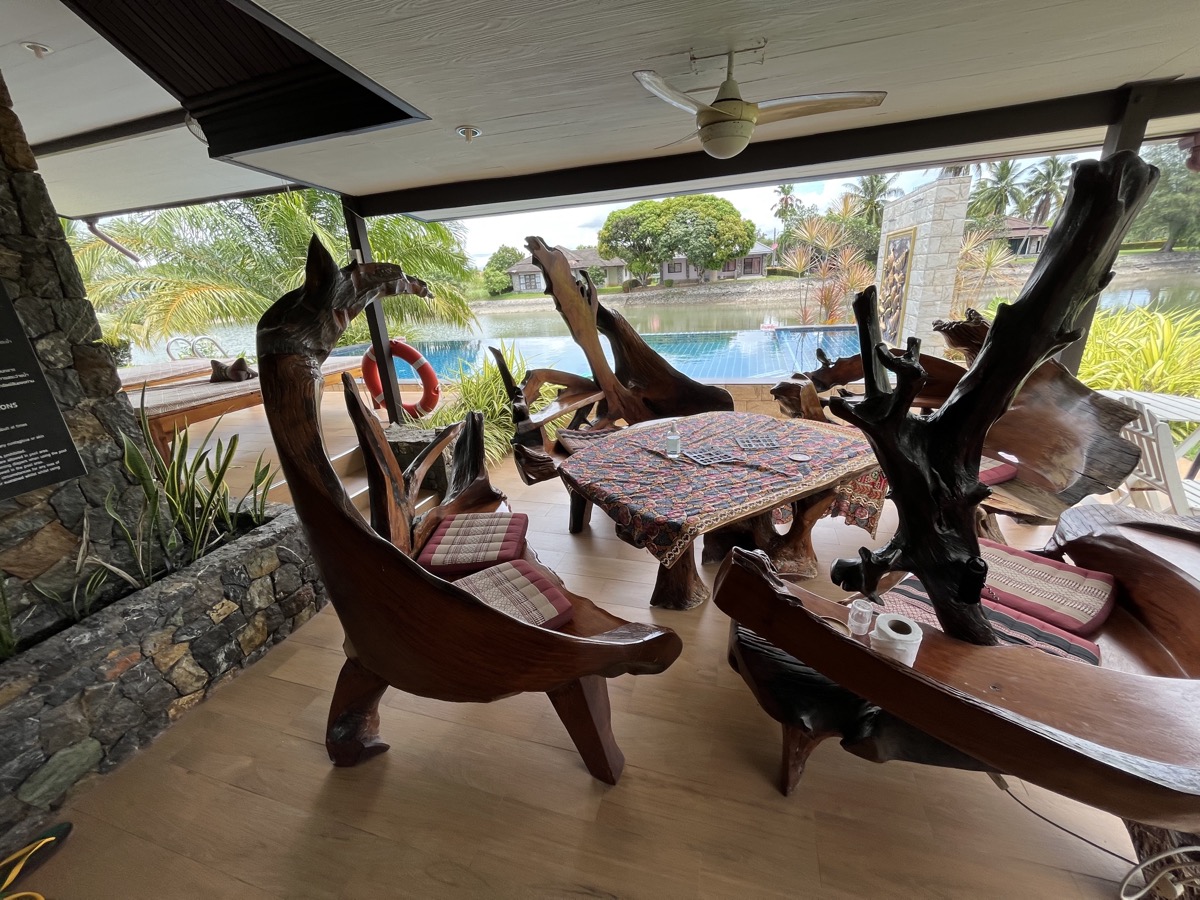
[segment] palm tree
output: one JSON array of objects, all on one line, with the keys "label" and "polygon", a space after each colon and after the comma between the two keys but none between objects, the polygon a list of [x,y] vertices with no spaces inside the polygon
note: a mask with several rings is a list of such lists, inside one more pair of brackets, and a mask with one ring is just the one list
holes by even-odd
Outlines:
[{"label": "palm tree", "polygon": [[969,202],[968,212],[971,217],[979,220],[1002,217],[1008,213],[1010,207],[1015,207],[1023,193],[1021,178],[1027,170],[1012,159],[986,163],[986,173],[975,186]]},{"label": "palm tree", "polygon": [[881,226],[884,202],[901,195],[903,191],[893,186],[899,174],[885,175],[878,173],[859,177],[853,182],[844,185],[849,196],[853,197],[856,203],[858,214],[867,220],[870,225],[877,228]]},{"label": "palm tree", "polygon": [[1025,193],[1034,202],[1030,220],[1036,224],[1045,225],[1057,212],[1063,203],[1071,174],[1072,157],[1050,156],[1041,161],[1030,174],[1024,185]]},{"label": "palm tree", "polygon": [[795,184],[788,183],[776,186],[775,191],[778,199],[772,207],[773,214],[786,225],[797,201],[794,196]]},{"label": "palm tree", "polygon": [[[117,218],[104,223],[105,232],[143,259],[138,265],[81,229],[72,228],[68,235],[94,306],[115,333],[145,346],[177,334],[202,334],[214,325],[254,323],[277,298],[302,282],[308,242],[315,233],[335,257],[345,257],[348,244],[340,203],[335,196],[311,189]],[[421,222],[401,215],[370,220],[367,229],[376,260],[396,263],[429,282],[436,298],[431,301],[410,296],[387,297],[384,310],[392,328],[415,322],[448,321],[464,324],[474,319],[461,288],[472,276],[460,225]]]}]

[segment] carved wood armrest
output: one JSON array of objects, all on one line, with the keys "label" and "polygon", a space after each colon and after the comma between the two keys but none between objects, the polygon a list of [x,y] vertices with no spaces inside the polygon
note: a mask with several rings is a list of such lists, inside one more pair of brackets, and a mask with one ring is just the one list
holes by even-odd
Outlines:
[{"label": "carved wood armrest", "polygon": [[419,491],[424,479],[439,457],[457,437],[463,428],[463,421],[448,426],[439,433],[432,442],[425,446],[412,461],[404,472],[404,477],[408,501],[415,506]]}]

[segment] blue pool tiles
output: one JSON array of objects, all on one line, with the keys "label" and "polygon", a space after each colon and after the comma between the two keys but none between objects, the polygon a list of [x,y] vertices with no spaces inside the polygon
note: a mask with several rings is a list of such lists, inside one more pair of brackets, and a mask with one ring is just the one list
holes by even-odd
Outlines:
[{"label": "blue pool tiles", "polygon": [[[854,326],[828,326],[821,328],[780,328],[775,331],[740,331],[643,335],[645,341],[678,370],[698,381],[715,383],[769,381],[817,366],[815,350],[820,347],[832,358],[855,354],[858,349]],[[589,370],[582,352],[569,336],[505,339],[505,345],[515,346],[529,367],[550,367],[587,375]],[[482,361],[489,345],[500,345],[497,339],[417,340],[412,342],[433,365],[440,378],[444,380],[455,376],[460,366],[476,366]],[[365,346],[339,348],[334,352],[339,355],[352,355],[364,352]],[[406,363],[397,362],[398,373],[403,380],[413,375]],[[612,360],[606,340],[602,338],[606,354]]]}]

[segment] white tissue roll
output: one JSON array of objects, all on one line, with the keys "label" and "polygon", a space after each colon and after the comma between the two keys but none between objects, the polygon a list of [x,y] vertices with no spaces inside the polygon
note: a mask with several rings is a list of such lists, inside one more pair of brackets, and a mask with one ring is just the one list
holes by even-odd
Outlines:
[{"label": "white tissue roll", "polygon": [[915,662],[922,636],[920,626],[910,618],[895,614],[882,614],[876,618],[875,627],[870,634],[871,647],[877,652],[904,664],[910,666]]}]

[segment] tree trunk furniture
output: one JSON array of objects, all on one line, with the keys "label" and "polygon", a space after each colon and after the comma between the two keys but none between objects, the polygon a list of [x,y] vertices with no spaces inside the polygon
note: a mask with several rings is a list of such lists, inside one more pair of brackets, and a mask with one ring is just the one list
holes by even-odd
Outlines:
[{"label": "tree trunk furniture", "polygon": [[[978,478],[985,438],[1030,376],[1052,355],[1081,336],[1073,329],[1076,316],[1111,280],[1111,267],[1124,235],[1157,179],[1157,171],[1126,151],[1101,161],[1078,162],[1073,183],[1059,218],[1017,302],[1001,306],[973,364],[938,410],[925,417],[909,412],[927,379],[920,362],[920,340],[910,337],[906,352],[897,358],[882,344],[876,290],[870,287],[855,300],[865,384],[864,398],[833,397],[827,402],[834,415],[858,427],[867,436],[890,483],[899,518],[895,538],[878,551],[861,550],[859,559],[835,562],[830,576],[846,589],[873,595],[881,575],[891,571],[913,571],[929,591],[945,633],[972,643],[987,645],[997,641],[978,603],[987,570],[976,538],[976,507],[992,493]],[[895,387],[890,386],[887,371],[895,376]]]},{"label": "tree trunk furniture", "polygon": [[[718,412],[675,419],[674,424],[681,436],[683,454],[675,460],[664,453],[667,425],[661,422],[627,429],[598,440],[569,457],[558,470],[571,493],[601,507],[617,524],[617,536],[631,545],[646,548],[661,563],[651,605],[671,609],[689,609],[706,599],[709,592],[697,573],[693,551],[694,539],[705,535],[704,561],[718,562],[732,545],[763,549],[772,554],[782,571],[799,578],[815,576],[818,567],[811,541],[812,526],[837,503],[836,511],[873,533],[886,490],[865,441],[854,431],[825,422],[796,422],[750,413]],[[794,512],[787,533],[779,534],[773,520],[774,509],[788,505]],[[690,450],[720,452],[725,458],[706,466],[688,457]]]},{"label": "tree trunk furniture", "polygon": [[[310,246],[304,285],[275,302],[258,324],[258,345],[264,404],[282,468],[317,565],[346,634],[347,661],[339,677],[328,719],[327,748],[336,765],[353,765],[387,749],[378,733],[378,701],[387,685],[428,698],[457,702],[489,702],[523,692],[548,693],[591,774],[607,783],[615,783],[624,762],[612,736],[604,679],[623,674],[653,674],[665,670],[681,653],[682,643],[672,630],[621,620],[561,587],[575,614],[558,632],[532,625],[500,612],[464,590],[425,571],[411,557],[446,515],[502,508],[505,498],[488,483],[482,449],[482,415],[475,413],[444,432],[401,474],[378,419],[366,408],[350,380],[346,399],[364,448],[370,492],[372,527],[368,526],[351,503],[323,448],[320,429],[321,364],[348,323],[376,296],[400,292],[425,294],[425,284],[389,264],[354,264],[340,271],[315,236]],[[419,519],[412,517],[413,502],[425,473],[448,445],[454,453],[444,503]],[[527,550],[525,558],[558,585],[562,583]]]},{"label": "tree trunk furniture", "polygon": [[[653,350],[620,314],[609,310],[599,302],[597,291],[586,272],[579,281],[562,251],[547,246],[539,236],[526,238],[533,262],[542,270],[548,293],[578,346],[582,349],[594,377],[590,379],[553,369],[531,369],[518,386],[498,348],[489,348],[498,365],[510,401],[514,422],[514,461],[525,484],[533,484],[553,478],[564,459],[594,436],[620,427],[658,419],[735,409],[733,399],[723,388],[694,381],[674,368]],[[591,509],[572,495],[571,533],[578,533],[587,522]],[[545,386],[558,386],[557,395],[546,405],[534,412]],[[600,344],[600,334],[608,339],[616,366],[611,368]],[[556,435],[553,426],[568,416],[572,417]]]},{"label": "tree trunk furniture", "polygon": [[[735,549],[717,574],[713,602],[734,620],[730,659],[767,713],[812,743],[839,736],[845,749],[874,762],[896,759],[1010,774],[1130,820],[1185,832],[1200,830],[1200,616],[1200,539],[1193,534],[1170,536],[1122,524],[1071,542],[1065,551],[1076,564],[1109,571],[1120,586],[1116,607],[1095,639],[1102,651],[1101,666],[1091,666],[1029,648],[971,645],[925,625],[917,660],[911,668],[884,657],[848,634],[848,608],[777,579],[764,555]],[[796,760],[794,745],[785,743],[783,760]]]}]

